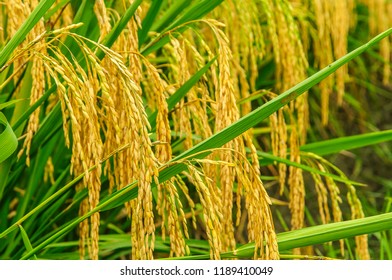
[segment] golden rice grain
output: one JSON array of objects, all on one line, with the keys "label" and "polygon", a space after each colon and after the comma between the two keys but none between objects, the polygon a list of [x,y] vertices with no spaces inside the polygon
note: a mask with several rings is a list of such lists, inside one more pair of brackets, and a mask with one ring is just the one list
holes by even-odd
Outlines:
[{"label": "golden rice grain", "polygon": [[[364,218],[365,216],[362,207],[362,205],[358,197],[357,197],[355,188],[351,185],[348,185],[348,190],[349,190],[347,194],[348,201],[351,208],[351,214],[352,212],[351,218],[354,219]],[[364,260],[369,260],[370,258],[368,243],[368,235],[361,235],[355,237],[356,249],[357,254],[359,259]]]},{"label": "golden rice grain", "polygon": [[202,175],[191,163],[187,164],[190,174],[190,178],[196,187],[196,189],[203,207],[203,216],[204,222],[206,226],[206,233],[208,237],[208,241],[210,245],[210,259],[220,259],[221,238],[222,226],[219,216],[223,215],[219,211],[223,209],[219,208],[219,204],[217,200],[219,197],[212,196],[210,192],[212,186],[208,186],[208,180],[203,180]]},{"label": "golden rice grain", "polygon": [[[316,16],[315,19],[317,27],[317,37],[314,41],[315,56],[316,62],[320,68],[324,68],[334,60],[344,56],[347,52],[347,41],[349,29],[352,24],[352,18],[354,5],[352,0],[338,1],[339,0],[327,1],[314,0],[312,4]],[[332,75],[323,80],[320,84],[321,96],[322,118],[322,122],[325,126],[328,122],[329,110],[329,100],[332,94],[333,85],[336,85],[337,95],[337,104],[341,105],[343,101],[343,97],[345,89],[345,83],[348,73],[347,64],[340,68]]]},{"label": "golden rice grain", "polygon": [[[320,218],[323,224],[329,223],[331,219],[328,201],[328,190],[320,174],[312,173],[311,174],[315,182],[315,187],[317,195],[318,206],[319,210]],[[323,169],[323,168],[320,163],[314,163],[311,161],[307,161],[309,165],[320,170]]]},{"label": "golden rice grain", "polygon": [[46,163],[44,171],[44,182],[48,182],[49,181],[51,185],[55,184],[54,173],[54,166],[52,161],[52,157],[49,157]]},{"label": "golden rice grain", "polygon": [[[390,15],[391,10],[392,12],[392,5],[390,1],[386,0],[361,0],[368,7],[369,13],[369,22],[370,36],[374,36],[384,31],[390,27],[392,21]],[[383,59],[383,78],[382,80],[383,84],[387,85],[391,83],[391,69],[390,65],[391,61],[391,46],[392,42],[390,38],[386,38],[380,42],[380,47],[379,52]]]},{"label": "golden rice grain", "polygon": [[[292,217],[291,219],[292,229],[298,229],[303,228],[304,224],[305,202],[305,189],[303,177],[302,173],[302,169],[291,166],[289,168],[289,176],[290,198],[289,209],[290,207]],[[299,146],[298,139],[297,131],[295,126],[293,126],[291,131],[290,138],[290,160],[294,162],[300,162]]]},{"label": "golden rice grain", "polygon": [[106,8],[105,3],[103,0],[96,0],[94,6],[94,12],[98,20],[98,23],[100,31],[100,36],[98,42],[102,41],[103,38],[109,33],[111,29],[111,25],[109,21],[109,17],[108,17]]}]

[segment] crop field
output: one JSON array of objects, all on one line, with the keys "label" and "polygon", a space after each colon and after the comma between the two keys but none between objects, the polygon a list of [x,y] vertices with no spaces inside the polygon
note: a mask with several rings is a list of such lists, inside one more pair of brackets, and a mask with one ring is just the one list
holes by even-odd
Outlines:
[{"label": "crop field", "polygon": [[1,0],[0,9],[0,260],[48,259],[133,260],[174,259],[186,260],[251,259],[314,259],[375,260],[392,259],[392,0],[166,0]]}]

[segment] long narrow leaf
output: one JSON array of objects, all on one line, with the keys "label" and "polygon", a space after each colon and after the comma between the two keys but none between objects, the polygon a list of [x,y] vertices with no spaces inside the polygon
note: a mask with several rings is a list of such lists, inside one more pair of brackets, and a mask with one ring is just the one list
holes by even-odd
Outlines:
[{"label": "long narrow leaf", "polygon": [[[84,173],[74,179],[44,201],[21,218],[10,227],[0,234],[0,239],[5,237],[6,236],[11,232],[14,230],[27,219],[45,207],[51,202],[67,191],[72,187],[80,180],[84,177]],[[69,173],[68,169],[63,172]],[[58,178],[62,180],[61,176]]]},{"label": "long narrow leaf", "polygon": [[376,144],[392,140],[392,130],[387,130],[385,131],[375,132],[353,136],[343,137],[307,144],[300,147],[301,151],[311,152],[320,155],[320,156],[337,153],[343,150],[350,150],[358,148]]},{"label": "long narrow leaf", "polygon": [[[365,234],[369,234],[385,230],[392,229],[392,213],[387,213],[365,218],[328,224],[309,227],[301,229],[277,234],[278,244],[280,251],[307,246],[322,244],[328,242]],[[248,244],[241,246],[234,252],[228,252],[221,254],[221,258],[252,258],[254,254],[254,243],[248,243]],[[173,258],[169,259],[188,260],[196,260],[209,259],[209,254],[204,254],[200,255],[196,255]]]},{"label": "long narrow leaf", "polygon": [[27,259],[40,250],[46,247],[46,246],[62,236],[70,231],[83,221],[95,213],[100,211],[107,207],[113,201],[120,200],[124,198],[124,193],[132,192],[136,194],[136,189],[134,184],[129,185],[129,186],[118,191],[109,199],[104,200],[99,203],[99,205],[84,215],[73,220],[67,224],[57,232],[46,240],[37,246],[31,251],[22,257],[22,259]]},{"label": "long narrow leaf", "polygon": [[202,0],[189,7],[186,11],[183,16],[180,17],[165,29],[169,30],[174,28],[186,22],[187,22],[201,18],[211,11],[223,2],[223,0]]},{"label": "long narrow leaf", "polygon": [[262,158],[266,158],[272,161],[276,161],[287,165],[296,167],[306,171],[324,176],[328,177],[334,180],[342,183],[354,185],[359,186],[365,186],[365,184],[364,184],[349,180],[327,172],[323,172],[319,170],[306,165],[294,162],[287,159],[281,158],[265,152],[261,152],[259,151],[257,152],[261,159]]},{"label": "long narrow leaf", "polygon": [[[19,227],[24,244],[26,248],[27,252],[29,252],[33,250],[33,248],[31,244],[30,240],[27,234],[22,225],[19,225]],[[34,253],[33,258],[33,259],[37,259],[36,255]]]},{"label": "long narrow leaf", "polygon": [[166,13],[158,20],[160,21],[155,21],[151,29],[158,32],[162,32],[162,30],[168,27],[170,23],[174,22],[174,19],[178,16],[179,16],[182,11],[191,4],[191,1],[185,0],[177,0],[169,6],[168,10],[164,12]]},{"label": "long narrow leaf", "polygon": [[0,104],[0,110],[4,109],[5,108],[10,107],[21,101],[25,100],[23,99],[16,99],[14,100],[13,100],[3,103]]},{"label": "long narrow leaf", "polygon": [[[320,244],[331,241],[333,241],[365,234],[368,234],[385,230],[392,229],[392,213],[387,213],[370,217],[322,225],[315,226],[278,234],[278,242],[279,250],[286,250],[301,247]],[[254,245],[252,244],[247,244],[237,249],[238,256],[245,257],[249,257],[253,255]]]},{"label": "long narrow leaf", "polygon": [[16,136],[3,113],[0,112],[0,163],[2,162],[12,155],[15,150],[16,150],[18,143]]},{"label": "long narrow leaf", "polygon": [[142,28],[138,31],[139,46],[143,44],[147,39],[148,32],[150,31],[151,27],[159,12],[163,1],[161,0],[153,0],[153,1],[142,23]]}]

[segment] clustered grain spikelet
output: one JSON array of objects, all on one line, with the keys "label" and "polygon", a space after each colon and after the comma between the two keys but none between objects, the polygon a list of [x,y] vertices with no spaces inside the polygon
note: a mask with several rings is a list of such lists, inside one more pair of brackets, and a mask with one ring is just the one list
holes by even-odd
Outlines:
[{"label": "clustered grain spikelet", "polygon": [[[315,182],[315,186],[320,216],[321,219],[324,224],[328,223],[332,220],[335,222],[339,222],[343,220],[343,213],[340,205],[343,202],[340,188],[332,177],[328,176],[324,179],[318,174],[312,172],[312,176]],[[347,179],[343,173],[336,167],[332,165],[324,159],[314,154],[306,154],[305,159],[308,165],[322,172],[327,173],[337,172],[340,177]],[[351,218],[354,219],[363,218],[364,216],[361,203],[357,196],[355,187],[350,184],[346,184],[347,190],[347,202],[351,211]],[[357,255],[359,259],[369,259],[368,242],[368,235],[362,235],[355,238]],[[342,255],[344,255],[344,244],[343,240],[339,240]]]},{"label": "clustered grain spikelet", "polygon": [[[86,173],[81,184],[76,188],[80,189],[86,186],[89,190],[89,197],[82,204],[80,208],[80,214],[83,215],[94,208],[98,205],[100,195],[101,161],[103,157],[103,144],[100,136],[100,132],[96,93],[97,89],[90,80],[92,77],[88,75],[77,65],[76,68],[71,63],[59,50],[51,49],[55,54],[57,59],[50,57],[44,58],[46,70],[49,72],[57,85],[59,97],[62,106],[65,129],[67,138],[66,142],[70,144],[68,137],[68,128],[67,124],[72,126],[72,145],[71,172],[74,174]],[[96,213],[91,216],[89,225],[85,222],[81,224],[81,240],[87,240],[89,234],[91,237],[88,248],[89,255],[91,259],[98,259],[98,245],[99,213]],[[89,52],[89,48],[81,47],[86,52],[86,56],[91,60],[95,60],[93,54]],[[62,80],[67,83],[68,89],[64,87]],[[93,171],[88,169],[93,166],[97,166]],[[84,257],[84,250],[82,247],[81,252],[82,257]],[[84,241],[80,244],[84,247]]]},{"label": "clustered grain spikelet", "polygon": [[[140,85],[142,74],[138,54],[137,28],[140,24],[138,17],[139,10],[134,17],[128,24],[128,30],[120,35],[119,41],[112,47],[116,52],[108,49],[104,50],[106,57],[103,63],[108,75],[107,80],[112,88],[109,95],[109,87],[106,88],[105,100],[107,100],[107,108],[115,113],[106,120],[107,130],[105,135],[108,140],[107,147],[109,151],[115,150],[121,145],[128,142],[129,148],[123,150],[114,157],[113,171],[108,164],[106,171],[114,174],[111,178],[111,188],[115,185],[120,189],[137,180],[138,184],[138,199],[125,204],[132,221],[131,229],[132,237],[132,258],[137,259],[152,259],[155,240],[155,233],[151,186],[153,179],[158,174],[156,159],[152,149],[151,141],[148,135],[149,124],[142,102]],[[106,34],[110,29],[105,7],[102,2],[95,10],[102,22],[101,36]],[[127,59],[133,62],[130,70],[124,64]],[[130,53],[127,57],[122,56],[117,53]]]},{"label": "clustered grain spikelet", "polygon": [[[250,96],[250,92],[256,90],[256,81],[258,77],[258,71],[257,67],[258,62],[265,54],[265,46],[264,37],[257,13],[258,5],[257,1],[243,0],[245,1],[226,1],[214,12],[214,17],[225,24],[226,27],[225,34],[230,42],[229,46],[232,53],[231,64],[231,75],[235,92],[236,100],[246,99]],[[240,107],[241,115],[245,115],[251,111],[251,106],[250,102],[244,102]]]},{"label": "clustered grain spikelet", "polygon": [[[179,257],[185,255],[188,247],[185,243],[185,237],[188,236],[185,216],[174,178],[163,183],[158,184],[158,191],[157,212],[162,218],[162,235],[164,239],[167,230],[169,235],[171,248],[170,255]],[[156,123],[156,132],[157,144],[155,150],[155,155],[157,159],[161,164],[169,162],[172,158],[171,139],[171,131],[168,116],[169,116],[168,107],[166,100],[167,96],[166,91],[166,83],[160,76],[157,69],[145,58],[143,61],[146,67],[147,78],[144,83],[155,96],[152,96],[153,102],[156,106],[157,110]],[[166,222],[168,229],[165,228]]]},{"label": "clustered grain spikelet", "polygon": [[[240,206],[240,198],[243,190],[245,194],[246,208],[248,215],[248,221],[249,239],[256,242],[258,250],[255,251],[255,258],[266,258],[265,252],[271,252],[271,256],[277,257],[276,248],[276,240],[273,235],[269,235],[270,237],[265,246],[263,236],[269,231],[273,231],[273,227],[270,215],[268,211],[269,207],[262,207],[260,212],[253,209],[255,201],[258,201],[258,205],[268,205],[269,197],[260,194],[265,191],[261,183],[256,180],[256,176],[252,173],[259,168],[258,161],[253,160],[254,167],[244,164],[245,146],[251,149],[253,155],[253,159],[257,156],[252,142],[248,138],[250,131],[245,134],[236,138],[224,145],[222,150],[213,153],[212,157],[216,157],[229,164],[217,167],[215,174],[211,174],[213,181],[220,188],[222,209],[222,216],[225,217],[222,223],[222,251],[235,250],[236,244],[234,232],[235,230],[232,214],[234,207],[233,202],[237,201],[237,226],[241,215]],[[232,79],[231,66],[232,53],[227,38],[220,28],[221,25],[215,21],[203,21],[208,24],[218,45],[218,74],[217,79],[212,79],[214,85],[217,90],[215,94],[215,131],[219,131],[239,119],[240,113],[236,103],[235,87]],[[237,183],[237,199],[234,200],[233,192],[234,194],[233,186]],[[254,230],[259,229],[258,234],[251,234],[250,228]],[[250,190],[250,185],[259,190],[254,192]],[[239,168],[240,165],[244,165],[244,168]]]},{"label": "clustered grain spikelet", "polygon": [[[277,90],[283,92],[303,80],[306,76],[307,60],[305,56],[305,51],[300,38],[298,28],[294,20],[292,6],[288,1],[277,1],[267,0],[262,2],[267,16],[268,22],[269,35],[271,39],[276,64]],[[284,109],[280,109],[277,116],[272,116],[271,135],[274,154],[286,159],[287,147],[290,147],[290,160],[299,163],[302,161],[299,155],[299,145],[305,143],[306,139],[306,132],[308,125],[308,117],[307,93],[291,102],[287,113],[291,128],[290,136],[288,140],[285,122]],[[302,169],[290,165],[288,182],[290,197],[291,224],[293,229],[298,229],[303,227],[304,223],[304,214],[305,192],[304,184],[302,174]],[[280,189],[280,193],[283,193],[286,176],[286,164],[279,164]]]},{"label": "clustered grain spikelet", "polygon": [[[334,60],[344,56],[347,52],[347,41],[349,29],[353,14],[353,0],[348,0],[340,1],[336,0],[330,1],[326,1],[314,0],[309,9],[314,9],[317,28],[317,38],[314,38],[314,46],[316,63],[320,68],[324,68]],[[345,83],[348,73],[347,64],[340,68],[332,75],[323,80],[320,84],[321,95],[322,123],[327,126],[329,115],[329,101],[331,97],[337,100],[337,105],[342,105],[345,88]],[[333,88],[336,84],[337,96],[332,96]]]},{"label": "clustered grain spikelet", "polygon": [[[387,0],[360,0],[368,7],[369,13],[369,22],[370,36],[374,36],[386,30],[391,27],[392,23],[391,13],[392,11],[392,5],[391,1]],[[391,60],[392,42],[390,36],[380,41],[380,47],[379,52],[383,59],[382,67],[383,67],[382,81],[386,86],[391,84]]]}]

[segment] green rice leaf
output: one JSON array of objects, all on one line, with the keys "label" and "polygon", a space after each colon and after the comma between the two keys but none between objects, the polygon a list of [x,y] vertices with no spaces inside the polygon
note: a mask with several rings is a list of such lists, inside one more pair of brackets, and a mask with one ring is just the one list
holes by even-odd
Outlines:
[{"label": "green rice leaf", "polygon": [[57,87],[54,84],[51,88],[46,91],[44,95],[43,95],[23,113],[20,117],[13,125],[13,129],[15,129],[19,128],[19,126],[23,124],[36,109],[45,102],[52,93],[54,93]]},{"label": "green rice leaf", "polygon": [[[387,213],[359,219],[314,226],[282,233],[277,234],[279,250],[286,250],[301,247],[320,244],[327,242],[333,241],[365,234],[368,234],[385,230],[392,229],[392,213]],[[239,257],[251,257],[253,254],[254,246],[252,243],[239,247],[237,251]]]},{"label": "green rice leaf", "polygon": [[12,129],[3,113],[0,112],[0,163],[7,159],[8,158],[13,154],[16,149],[18,145],[17,137]]},{"label": "green rice leaf", "polygon": [[320,156],[337,153],[343,150],[350,150],[372,145],[388,141],[392,141],[392,130],[387,130],[385,131],[375,132],[358,135],[338,138],[312,143],[307,144],[300,147],[300,150],[306,152],[311,152]]},{"label": "green rice leaf", "polygon": [[[30,240],[27,234],[22,225],[19,225],[19,227],[22,237],[24,244],[26,248],[27,252],[29,252],[33,250],[33,248],[31,244]],[[33,259],[37,259],[36,255],[34,253],[33,258]]]},{"label": "green rice leaf", "polygon": [[223,0],[202,0],[189,7],[184,14],[167,27],[166,30],[169,30],[187,22],[202,18],[203,17],[208,13],[212,11],[212,10],[223,2]]},{"label": "green rice leaf", "polygon": [[149,32],[153,23],[156,19],[158,13],[159,13],[161,6],[163,2],[162,0],[153,0],[151,6],[148,11],[142,23],[142,27],[143,28],[139,29],[138,36],[139,42],[139,46],[141,46],[147,39],[148,32]]},{"label": "green rice leaf", "polygon": [[[319,225],[277,234],[278,244],[280,251],[307,246],[322,244],[328,242],[365,234],[369,234],[385,230],[392,229],[392,213],[387,213],[359,219],[358,219],[327,224],[323,225]],[[249,243],[239,247],[235,252],[228,252],[221,254],[221,258],[252,258],[254,254],[254,243]],[[187,260],[196,259],[200,260],[205,259],[209,259],[209,254],[205,254],[201,255],[197,255],[174,258],[169,259]]]},{"label": "green rice leaf", "polygon": [[[28,213],[21,218],[11,226],[0,234],[0,239],[5,237],[6,236],[14,230],[25,221],[33,215],[37,213],[47,206],[49,204],[58,198],[72,187],[78,182],[85,176],[85,173],[82,173],[52,195],[46,199]],[[65,172],[67,173],[69,172],[68,168]],[[93,170],[93,168],[90,168],[89,171]],[[61,177],[57,180],[61,179],[62,181]]]},{"label": "green rice leaf", "polygon": [[[44,241],[38,245],[31,251],[22,257],[22,259],[27,259],[31,257],[31,256],[47,246],[47,245],[52,243],[60,237],[72,230],[74,228],[81,222],[89,217],[95,213],[100,211],[107,210],[111,204],[115,203],[119,206],[124,204],[123,203],[130,200],[129,195],[133,197],[137,195],[137,189],[135,188],[135,184],[132,184],[114,193],[105,199],[100,202],[97,207],[96,207],[84,215],[74,219],[70,222],[66,224],[61,228],[54,234]],[[10,228],[7,231],[0,234],[0,238],[4,236],[10,232]],[[58,196],[57,192],[55,195]]]},{"label": "green rice leaf", "polygon": [[265,158],[274,161],[286,164],[287,165],[296,167],[308,172],[317,174],[328,177],[336,181],[347,184],[351,185],[362,186],[366,186],[365,184],[359,183],[327,172],[323,172],[315,168],[306,165],[291,161],[287,159],[281,158],[268,153],[257,151],[259,152],[257,152],[260,157],[260,159],[264,159]]},{"label": "green rice leaf", "polygon": [[4,109],[4,108],[13,106],[14,104],[24,100],[27,100],[25,99],[17,99],[13,100],[3,103],[0,104],[0,110]]},{"label": "green rice leaf", "polygon": [[159,20],[155,21],[151,29],[158,32],[162,32],[162,30],[168,27],[170,23],[174,22],[174,19],[179,15],[180,15],[183,10],[190,5],[192,1],[184,0],[178,0],[171,4],[170,4],[167,10],[164,14]]}]

